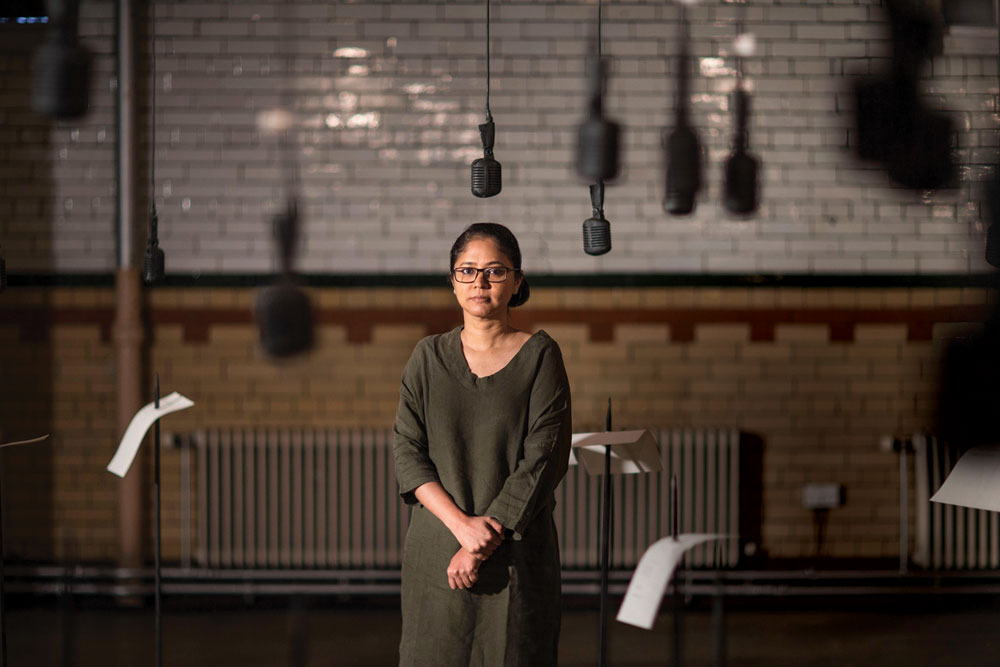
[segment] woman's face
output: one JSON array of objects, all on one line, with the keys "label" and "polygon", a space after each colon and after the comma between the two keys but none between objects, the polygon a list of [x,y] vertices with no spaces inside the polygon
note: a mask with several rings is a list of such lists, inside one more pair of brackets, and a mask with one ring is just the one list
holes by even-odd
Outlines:
[{"label": "woman's face", "polygon": [[[477,317],[494,317],[500,312],[506,313],[507,305],[521,284],[522,277],[510,270],[504,282],[489,282],[485,272],[480,271],[472,283],[463,283],[456,280],[452,273],[452,283],[459,304],[467,314]],[[470,240],[464,250],[459,255],[453,268],[470,267],[478,269],[493,267],[503,267],[513,269],[510,259],[502,253],[493,239],[487,238]]]}]

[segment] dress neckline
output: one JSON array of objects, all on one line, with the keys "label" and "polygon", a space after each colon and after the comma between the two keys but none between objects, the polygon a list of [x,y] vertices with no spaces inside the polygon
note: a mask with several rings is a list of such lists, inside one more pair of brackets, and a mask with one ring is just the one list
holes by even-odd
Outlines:
[{"label": "dress neckline", "polygon": [[507,364],[495,372],[487,376],[477,376],[471,369],[465,356],[461,336],[465,325],[460,325],[446,335],[450,338],[449,353],[449,358],[460,379],[466,383],[475,386],[483,386],[488,385],[520,363],[525,356],[526,349],[533,346],[537,342],[548,335],[543,330],[539,330],[532,334],[521,346]]}]

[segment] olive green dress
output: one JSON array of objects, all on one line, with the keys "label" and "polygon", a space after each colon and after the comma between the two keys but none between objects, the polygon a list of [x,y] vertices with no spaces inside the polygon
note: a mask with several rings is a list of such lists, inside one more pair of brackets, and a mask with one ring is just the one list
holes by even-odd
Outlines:
[{"label": "olive green dress", "polygon": [[[557,536],[553,520],[554,490],[567,470],[571,433],[570,391],[559,346],[542,330],[532,335],[506,367],[491,376],[479,378],[471,372],[464,356],[459,327],[447,333],[428,337],[419,342],[403,372],[398,412],[394,428],[394,461],[400,493],[405,502],[415,505],[406,539],[402,571],[402,636],[400,646],[400,667],[554,667],[556,660],[560,615],[560,566]],[[439,481],[460,508],[470,515],[495,517],[506,528],[502,545],[481,566],[477,583],[468,590],[450,590],[446,569],[460,545],[441,521],[418,503],[412,491],[428,481]]]}]

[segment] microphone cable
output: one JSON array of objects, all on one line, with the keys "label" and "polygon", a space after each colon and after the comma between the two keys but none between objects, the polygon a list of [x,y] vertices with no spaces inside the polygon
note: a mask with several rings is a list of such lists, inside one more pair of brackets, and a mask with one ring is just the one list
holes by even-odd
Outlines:
[{"label": "microphone cable", "polygon": [[155,0],[151,0],[149,6],[151,86],[150,127],[150,185],[149,189],[150,207],[149,234],[143,260],[143,280],[146,285],[155,285],[163,282],[165,275],[165,256],[163,250],[159,248],[158,233],[158,216],[156,206],[156,181],[155,174],[156,152],[156,89],[158,84],[156,62],[156,5]]}]

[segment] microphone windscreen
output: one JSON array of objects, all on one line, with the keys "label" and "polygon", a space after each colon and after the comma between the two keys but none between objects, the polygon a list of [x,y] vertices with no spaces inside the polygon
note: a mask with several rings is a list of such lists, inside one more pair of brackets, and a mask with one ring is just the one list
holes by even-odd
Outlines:
[{"label": "microphone windscreen", "polygon": [[34,75],[31,104],[34,111],[64,119],[76,118],[84,115],[87,111],[90,67],[90,55],[80,44],[54,40],[44,44],[36,53],[34,63]]},{"label": "microphone windscreen", "polygon": [[484,157],[473,160],[471,171],[471,185],[472,193],[477,197],[484,198],[494,196],[500,193],[502,187],[501,164],[492,157]]},{"label": "microphone windscreen", "polygon": [[611,249],[611,242],[610,223],[606,218],[588,218],[583,224],[583,234],[584,250],[587,254],[596,256],[608,253]]},{"label": "microphone windscreen", "polygon": [[313,323],[312,310],[308,295],[289,281],[262,289],[257,298],[256,312],[262,348],[271,357],[286,357],[309,350],[313,344]]},{"label": "microphone windscreen", "polygon": [[758,205],[758,162],[755,158],[744,151],[740,150],[731,155],[726,162],[725,171],[725,182],[724,205],[731,212],[735,214],[746,215],[754,212]]},{"label": "microphone windscreen", "polygon": [[993,222],[987,229],[987,235],[985,253],[986,261],[992,266],[996,268],[1000,268],[1000,226],[997,222]]},{"label": "microphone windscreen", "polygon": [[934,189],[947,185],[953,177],[954,165],[952,154],[952,145],[954,132],[951,119],[945,114],[926,110],[918,107],[905,114],[901,114],[893,120],[902,130],[893,143],[889,154],[888,175],[895,181],[904,187],[923,190]]},{"label": "microphone windscreen", "polygon": [[683,215],[691,213],[694,209],[696,195],[700,187],[700,166],[701,158],[699,142],[693,130],[687,124],[676,127],[667,139],[665,152],[667,164],[666,173],[666,190],[664,202],[665,211],[674,215]]},{"label": "microphone windscreen", "polygon": [[856,149],[860,158],[881,161],[887,160],[896,132],[893,120],[897,106],[897,94],[889,81],[867,78],[858,80],[855,84],[856,128]]},{"label": "microphone windscreen", "polygon": [[620,125],[600,117],[590,117],[579,126],[576,164],[578,175],[589,181],[609,181],[614,179],[620,174],[619,147]]}]

